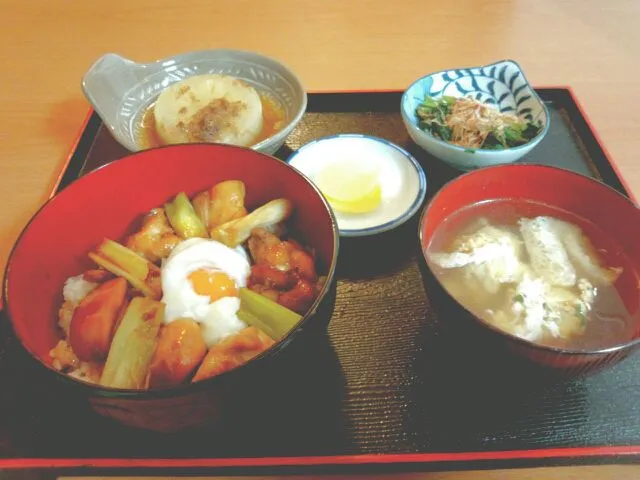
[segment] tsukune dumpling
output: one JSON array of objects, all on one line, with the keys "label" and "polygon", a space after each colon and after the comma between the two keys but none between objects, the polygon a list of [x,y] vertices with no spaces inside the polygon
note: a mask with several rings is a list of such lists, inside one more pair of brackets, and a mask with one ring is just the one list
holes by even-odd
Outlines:
[{"label": "tsukune dumpling", "polygon": [[577,280],[577,274],[570,260],[560,237],[556,231],[553,217],[540,216],[531,219],[525,218],[520,219],[519,223],[520,231],[524,240],[525,246],[530,258],[532,268],[536,274],[552,285],[567,287],[574,286]]},{"label": "tsukune dumpling", "polygon": [[263,124],[262,102],[256,89],[244,81],[227,75],[209,74],[192,76],[170,86],[161,93],[156,102],[154,112],[156,132],[165,144],[203,142],[214,142],[245,146],[252,145],[261,132]]},{"label": "tsukune dumpling", "polygon": [[490,293],[496,293],[503,284],[517,282],[522,275],[521,242],[513,232],[485,223],[482,227],[470,234],[462,236],[455,244],[455,251],[445,253],[429,253],[430,261],[442,268],[463,268],[467,281],[478,282],[478,287],[483,288]]}]

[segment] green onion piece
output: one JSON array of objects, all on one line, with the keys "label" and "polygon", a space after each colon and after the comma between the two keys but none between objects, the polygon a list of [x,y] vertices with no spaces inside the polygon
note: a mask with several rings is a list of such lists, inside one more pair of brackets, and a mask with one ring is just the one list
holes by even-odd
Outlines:
[{"label": "green onion piece", "polygon": [[172,202],[165,204],[165,212],[170,223],[178,235],[186,239],[194,237],[199,237],[204,238],[208,236],[206,229],[201,220],[196,213],[186,193],[182,192],[176,196]]},{"label": "green onion piece", "polygon": [[[249,324],[256,320],[261,324],[265,324],[268,330],[263,330],[267,335],[272,336],[273,340],[278,340],[283,337],[297,325],[302,318],[302,316],[256,292],[246,288],[241,288],[239,292],[241,303],[240,311],[243,312],[241,315],[245,317],[244,321]],[[259,324],[253,326],[262,330]]]}]

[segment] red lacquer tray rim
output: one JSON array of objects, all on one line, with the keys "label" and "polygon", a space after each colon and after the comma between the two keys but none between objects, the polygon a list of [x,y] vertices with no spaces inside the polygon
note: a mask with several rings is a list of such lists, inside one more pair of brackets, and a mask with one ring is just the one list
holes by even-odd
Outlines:
[{"label": "red lacquer tray rim", "polygon": [[[640,445],[628,446],[598,446],[546,448],[537,449],[464,452],[442,452],[395,454],[357,454],[351,455],[227,458],[28,458],[0,458],[0,470],[35,469],[48,468],[52,469],[83,468],[117,469],[122,468],[217,468],[250,467],[296,467],[364,465],[408,465],[494,461],[588,458],[599,457],[623,457],[640,458]],[[576,96],[572,87],[566,85],[556,86],[536,86],[537,89],[559,89],[567,91],[589,128],[606,158],[632,201],[637,204],[637,200],[617,165],[604,145],[600,136]],[[94,111],[90,107],[86,116],[52,187],[48,197],[54,196],[81,140]],[[352,90],[310,90],[309,94],[401,93],[402,89],[354,89]]]},{"label": "red lacquer tray rim", "polygon": [[640,446],[630,446],[577,447],[544,449],[500,451],[391,454],[369,454],[326,456],[221,458],[83,458],[30,458],[0,459],[0,469],[63,468],[181,468],[215,468],[292,466],[307,467],[327,465],[345,465],[420,464],[457,462],[544,459],[602,457],[635,457],[640,455]]}]

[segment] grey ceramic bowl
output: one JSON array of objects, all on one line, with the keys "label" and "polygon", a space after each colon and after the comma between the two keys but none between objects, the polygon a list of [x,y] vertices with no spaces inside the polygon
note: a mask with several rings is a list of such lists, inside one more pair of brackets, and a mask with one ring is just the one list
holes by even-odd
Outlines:
[{"label": "grey ceramic bowl", "polygon": [[273,96],[285,109],[285,126],[274,135],[252,146],[252,149],[271,155],[280,148],[289,134],[301,119],[307,107],[307,95],[298,77],[288,68],[276,60],[256,53],[234,50],[217,49],[190,52],[169,57],[145,64],[135,62],[113,53],[107,54],[98,59],[85,74],[82,81],[83,92],[116,140],[129,150],[136,151],[143,149],[136,141],[142,115],[164,89],[174,83],[194,75],[215,73],[230,75],[245,81],[260,91],[265,91]]}]

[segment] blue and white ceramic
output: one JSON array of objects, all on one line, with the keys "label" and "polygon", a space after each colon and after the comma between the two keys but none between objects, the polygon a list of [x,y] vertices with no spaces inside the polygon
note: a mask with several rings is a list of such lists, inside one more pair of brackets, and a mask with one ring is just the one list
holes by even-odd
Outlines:
[{"label": "blue and white ceramic", "polygon": [[415,158],[402,148],[382,138],[359,134],[339,134],[314,140],[301,147],[287,159],[288,163],[314,182],[322,170],[334,162],[364,161],[378,170],[379,184],[381,188],[381,203],[374,211],[362,214],[356,214],[334,211],[341,237],[360,237],[374,235],[395,229],[415,215],[425,200],[427,185],[426,176],[422,168]]},{"label": "blue and white ceramic", "polygon": [[[430,74],[417,80],[404,92],[401,103],[402,118],[412,140],[432,155],[461,170],[470,170],[487,166],[510,163],[519,160],[537,146],[547,133],[549,126],[549,115],[548,110],[526,78],[520,66],[512,60],[506,60],[478,67],[452,69]],[[502,150],[490,150],[463,148],[441,140],[420,129],[415,112],[417,107],[427,95],[438,97],[445,95],[456,97],[469,97],[494,106],[502,112],[516,114],[526,120],[541,122],[542,128],[539,134],[527,144]]]}]

